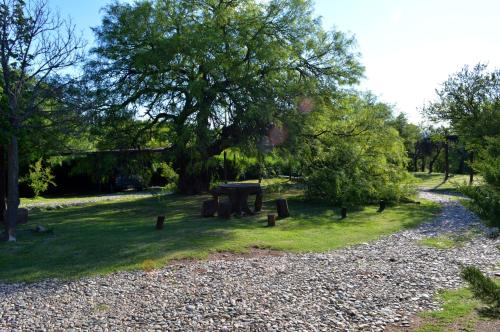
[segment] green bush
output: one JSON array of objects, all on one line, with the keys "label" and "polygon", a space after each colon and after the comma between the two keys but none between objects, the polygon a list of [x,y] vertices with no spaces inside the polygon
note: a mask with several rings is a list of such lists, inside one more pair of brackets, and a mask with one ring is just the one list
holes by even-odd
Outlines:
[{"label": "green bush", "polygon": [[167,182],[166,187],[167,190],[172,191],[176,189],[176,185],[179,177],[171,165],[171,164],[165,162],[161,162],[153,165],[154,169],[160,172],[161,177]]},{"label": "green bush", "polygon": [[495,188],[495,187],[487,185],[477,186],[471,186],[463,185],[459,187],[459,191],[471,198],[472,201],[470,205],[471,209],[482,217],[490,220],[493,226],[500,227],[500,191]]},{"label": "green bush", "polygon": [[51,172],[51,168],[48,166],[44,167],[42,163],[42,159],[41,158],[34,163],[36,164],[30,165],[28,175],[21,180],[27,183],[29,187],[33,190],[35,197],[39,197],[41,193],[46,192],[50,185],[56,186],[56,183],[53,181],[54,177]]},{"label": "green bush", "polygon": [[496,316],[500,316],[500,287],[492,280],[486,276],[476,267],[469,266],[462,269],[461,273],[461,277],[468,283],[471,290],[476,298],[477,298],[490,307],[490,312]]},{"label": "green bush", "polygon": [[[388,144],[378,146],[374,146],[369,149],[356,145],[367,144],[355,142],[339,142],[334,146],[315,154],[315,161],[304,167],[305,172],[306,194],[311,198],[325,200],[337,206],[356,206],[376,202],[381,199],[391,202],[397,202],[412,195],[414,191],[413,179],[405,169],[404,158],[401,152],[397,136],[393,138],[395,149],[386,148]],[[393,155],[400,160],[394,160]]]}]

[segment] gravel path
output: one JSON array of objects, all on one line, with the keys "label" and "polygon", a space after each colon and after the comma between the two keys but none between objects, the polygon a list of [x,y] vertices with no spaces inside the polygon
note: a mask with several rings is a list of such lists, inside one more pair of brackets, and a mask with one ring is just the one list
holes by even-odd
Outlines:
[{"label": "gravel path", "polygon": [[156,191],[144,191],[140,192],[134,191],[132,192],[126,192],[85,197],[78,198],[67,200],[62,199],[58,200],[57,198],[46,201],[37,202],[31,203],[24,203],[19,206],[29,210],[36,209],[58,209],[67,207],[80,206],[94,203],[102,201],[108,201],[124,199],[126,198],[129,199],[149,197],[169,194]]},{"label": "gravel path", "polygon": [[439,201],[443,204],[443,213],[430,223],[413,230],[408,230],[382,238],[376,241],[322,254],[288,254],[226,260],[222,259],[174,265],[152,272],[125,272],[103,277],[82,279],[74,282],[47,281],[34,284],[0,284],[0,330],[46,330],[67,329],[100,331],[129,330],[254,331],[381,331],[389,324],[409,325],[408,317],[419,311],[436,308],[440,305],[432,300],[438,289],[457,287],[461,285],[458,275],[460,264],[473,264],[490,271],[500,260],[499,241],[479,235],[459,249],[439,250],[418,245],[418,240],[427,236],[464,230],[477,225],[478,219],[459,204],[429,192],[422,192],[423,197]]}]

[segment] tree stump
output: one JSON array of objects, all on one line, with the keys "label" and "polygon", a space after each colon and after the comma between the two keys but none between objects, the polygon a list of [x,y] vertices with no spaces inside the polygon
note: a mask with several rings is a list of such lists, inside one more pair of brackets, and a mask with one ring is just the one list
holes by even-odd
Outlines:
[{"label": "tree stump", "polygon": [[345,219],[347,216],[347,208],[343,207],[341,209],[341,219]]},{"label": "tree stump", "polygon": [[165,216],[158,216],[157,219],[156,226],[156,230],[162,230],[163,228],[164,223],[165,219]]},{"label": "tree stump", "polygon": [[267,222],[268,220],[268,227],[274,227],[276,223],[276,215],[274,214],[270,214],[266,217],[268,217]]},{"label": "tree stump", "polygon": [[230,219],[232,207],[230,202],[220,202],[218,205],[217,214],[219,218]]},{"label": "tree stump", "polygon": [[286,199],[277,199],[276,202],[276,206],[279,219],[280,218],[285,218],[289,217],[289,213],[287,201]]},{"label": "tree stump", "polygon": [[[28,221],[28,209],[24,208],[18,208],[17,215],[16,224],[19,225],[26,224]],[[3,214],[3,220],[6,220],[6,210]]]},{"label": "tree stump", "polygon": [[17,223],[18,225],[25,224],[28,222],[28,209],[24,208],[19,208],[17,212]]},{"label": "tree stump", "polygon": [[263,194],[261,193],[257,193],[256,196],[254,207],[254,211],[256,212],[260,212],[262,210],[263,200]]},{"label": "tree stump", "polygon": [[380,200],[379,203],[379,208],[377,212],[381,212],[385,210],[386,206],[386,202],[384,200]]},{"label": "tree stump", "polygon": [[203,201],[201,212],[202,217],[214,217],[218,207],[218,201],[215,199],[210,199],[212,200],[207,200]]}]

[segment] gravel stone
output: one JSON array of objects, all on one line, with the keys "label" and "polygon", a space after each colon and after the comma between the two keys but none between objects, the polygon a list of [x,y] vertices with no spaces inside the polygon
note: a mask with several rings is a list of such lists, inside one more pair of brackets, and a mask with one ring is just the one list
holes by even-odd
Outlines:
[{"label": "gravel stone", "polygon": [[[376,241],[324,253],[271,255],[250,258],[220,259],[191,263],[181,263],[150,272],[136,271],[70,281],[47,280],[31,284],[19,283],[12,284],[0,283],[0,331],[35,330],[158,331],[162,330],[241,331],[382,331],[390,324],[409,326],[409,317],[420,311],[440,308],[433,295],[439,290],[463,286],[459,276],[460,265],[472,264],[486,271],[494,271],[500,260],[499,240],[486,237],[487,228],[480,223],[478,218],[456,202],[436,193],[422,192],[421,197],[441,202],[443,212],[430,222],[417,228],[382,237]],[[466,231],[472,228],[477,229],[476,236],[459,248],[440,250],[419,245],[419,240],[429,236]]]},{"label": "gravel stone", "polygon": [[156,193],[149,191],[137,192],[133,192],[126,192],[110,194],[106,194],[97,196],[83,197],[74,200],[68,201],[57,201],[57,199],[47,202],[38,202],[25,204],[21,204],[20,207],[25,208],[29,210],[37,209],[46,210],[52,210],[61,209],[69,207],[81,206],[95,203],[103,201],[119,200],[125,198],[139,198],[157,196],[162,196],[170,193]]}]

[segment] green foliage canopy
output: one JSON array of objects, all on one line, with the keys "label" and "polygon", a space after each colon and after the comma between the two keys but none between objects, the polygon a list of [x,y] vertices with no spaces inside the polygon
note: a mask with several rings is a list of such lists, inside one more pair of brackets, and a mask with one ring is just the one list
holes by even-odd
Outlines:
[{"label": "green foliage canopy", "polygon": [[95,29],[99,45],[93,50],[94,60],[87,66],[98,97],[99,116],[113,117],[128,114],[145,118],[145,129],[163,122],[172,126],[170,141],[175,155],[175,166],[183,179],[185,169],[204,169],[190,166],[194,160],[203,160],[220,153],[225,149],[249,141],[257,142],[266,132],[270,123],[282,121],[297,108],[297,100],[304,97],[331,96],[343,86],[357,83],[363,69],[352,49],[354,41],[339,31],[324,31],[319,20],[313,17],[312,1],[302,0],[289,1],[275,0],[265,3],[251,0],[237,1],[209,0],[192,1],[184,0],[166,0],[162,1],[140,1],[133,4],[112,4],[106,8],[102,25]]}]

